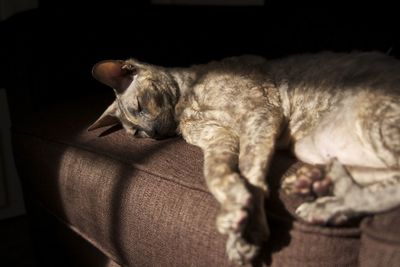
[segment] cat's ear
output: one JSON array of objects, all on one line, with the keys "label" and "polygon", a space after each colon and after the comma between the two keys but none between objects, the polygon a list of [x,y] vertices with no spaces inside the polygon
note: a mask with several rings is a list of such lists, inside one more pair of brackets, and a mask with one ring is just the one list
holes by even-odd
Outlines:
[{"label": "cat's ear", "polygon": [[111,87],[119,93],[121,93],[129,86],[133,79],[133,77],[137,72],[137,68],[133,64],[120,60],[106,60],[97,63],[92,69],[92,74],[94,78],[102,83]]},{"label": "cat's ear", "polygon": [[117,111],[117,103],[115,100],[106,110],[93,124],[89,126],[87,130],[90,131],[107,126],[115,125],[116,124],[120,123],[116,113]]}]

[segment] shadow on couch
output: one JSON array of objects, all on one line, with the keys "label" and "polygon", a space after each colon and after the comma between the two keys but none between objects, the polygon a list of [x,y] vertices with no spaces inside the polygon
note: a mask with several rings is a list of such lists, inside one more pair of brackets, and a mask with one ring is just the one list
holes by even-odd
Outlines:
[{"label": "shadow on couch", "polygon": [[[43,2],[39,9],[19,14],[1,23],[2,49],[1,73],[5,73],[0,82],[7,90],[12,114],[14,151],[35,239],[40,266],[52,266],[56,263],[68,266],[230,266],[225,254],[225,237],[218,234],[214,222],[219,207],[206,188],[202,175],[202,154],[198,148],[188,145],[180,138],[158,141],[131,138],[120,130],[98,138],[99,132],[89,133],[85,130],[111,102],[113,97],[109,89],[97,83],[90,75],[92,65],[102,59],[135,57],[151,63],[168,66],[185,66],[233,55],[252,53],[274,58],[289,54],[325,50],[345,51],[356,50],[371,50],[390,51],[396,56],[399,37],[391,11],[380,21],[367,20],[376,16],[376,12],[357,14],[349,11],[342,14],[330,9],[298,9],[284,12],[270,8],[197,7],[125,6],[105,6],[98,11],[66,4],[62,8]],[[272,193],[267,205],[272,235],[256,265],[282,266],[394,266],[400,261],[399,232],[395,228],[399,222],[399,210],[362,220],[361,229],[357,224],[342,228],[329,228],[306,225],[296,220],[292,213],[300,200],[287,198],[279,190],[280,179],[295,161],[289,153],[280,153],[274,161],[270,178]]]}]

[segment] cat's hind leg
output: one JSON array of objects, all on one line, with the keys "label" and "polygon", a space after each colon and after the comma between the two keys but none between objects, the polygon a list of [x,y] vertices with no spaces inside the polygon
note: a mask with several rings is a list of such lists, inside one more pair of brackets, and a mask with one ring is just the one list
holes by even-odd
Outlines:
[{"label": "cat's hind leg", "polygon": [[352,217],[367,213],[382,212],[400,204],[400,180],[400,128],[399,124],[400,114],[400,107],[397,99],[393,97],[374,94],[370,92],[365,92],[345,103],[344,108],[328,114],[314,130],[295,144],[295,154],[303,161],[313,164],[328,164],[330,159],[337,157],[338,161],[333,162],[331,172],[328,176],[332,179],[332,196],[319,198],[313,202],[304,204],[298,208],[298,214],[308,221],[327,223],[338,223]]},{"label": "cat's hind leg", "polygon": [[[400,205],[400,170],[374,170],[368,169],[353,171],[351,175],[348,170],[335,159],[330,166],[327,174],[332,180],[332,195],[317,198],[314,202],[304,203],[295,211],[299,216],[305,220],[312,223],[329,224],[340,224],[351,218],[366,214],[383,212]],[[385,181],[374,184],[363,186],[359,185],[353,179],[352,174],[359,176],[363,176],[378,175],[386,177]]]},{"label": "cat's hind leg", "polygon": [[323,166],[318,166],[307,164],[303,164],[295,173],[284,178],[281,186],[284,192],[288,195],[297,195],[305,197],[309,199],[314,199],[318,197],[326,196],[331,194],[333,185],[332,183],[332,179],[327,175]]}]

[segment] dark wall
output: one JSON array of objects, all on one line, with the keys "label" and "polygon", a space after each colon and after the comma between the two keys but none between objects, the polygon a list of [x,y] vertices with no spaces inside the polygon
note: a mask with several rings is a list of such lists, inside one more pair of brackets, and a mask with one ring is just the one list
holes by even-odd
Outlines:
[{"label": "dark wall", "polygon": [[298,9],[286,10],[269,7],[200,7],[152,6],[146,1],[131,1],[130,5],[114,2],[110,4],[84,5],[66,1],[64,5],[54,4],[54,1],[42,1],[38,9],[19,14],[6,21],[1,23],[2,52],[0,85],[6,87],[16,99],[26,98],[30,105],[37,108],[46,100],[59,101],[100,90],[107,90],[92,79],[90,72],[92,67],[97,61],[105,59],[134,57],[147,62],[169,66],[182,66],[203,62],[228,56],[251,53],[273,58],[295,53],[312,52],[323,50],[345,51],[360,50],[377,50],[385,52],[391,49],[393,55],[398,56],[399,32],[399,24],[393,9],[363,12],[351,10],[318,9]]}]

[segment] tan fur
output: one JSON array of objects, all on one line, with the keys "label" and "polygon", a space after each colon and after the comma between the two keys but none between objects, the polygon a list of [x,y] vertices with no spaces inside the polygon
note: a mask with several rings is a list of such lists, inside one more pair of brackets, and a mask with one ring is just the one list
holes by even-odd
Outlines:
[{"label": "tan fur", "polygon": [[[235,57],[188,68],[164,68],[143,63],[133,60],[98,63],[93,70],[94,77],[115,88],[117,99],[90,129],[94,129],[120,121],[128,132],[140,136],[159,138],[178,133],[188,142],[202,148],[204,153],[204,175],[210,191],[221,205],[221,211],[217,219],[217,227],[221,233],[228,235],[227,252],[230,259],[238,263],[245,263],[253,259],[262,244],[268,237],[268,228],[263,205],[268,189],[265,179],[269,164],[278,143],[292,147],[297,157],[311,164],[327,164],[335,158],[341,165],[386,169],[399,174],[400,136],[400,63],[396,60],[378,53],[359,53],[347,54],[321,53],[314,55],[294,56],[279,60],[269,61],[257,56],[247,56]],[[314,208],[300,209],[299,214],[308,219]],[[361,183],[366,176],[356,174],[354,178]],[[400,199],[387,206],[400,203]],[[374,183],[369,176],[368,184]],[[356,210],[351,216],[358,214]]]}]

